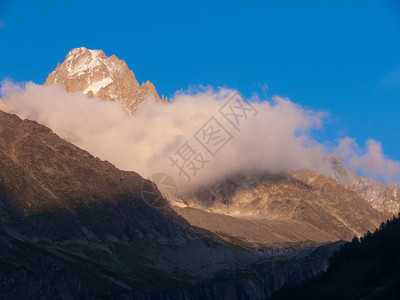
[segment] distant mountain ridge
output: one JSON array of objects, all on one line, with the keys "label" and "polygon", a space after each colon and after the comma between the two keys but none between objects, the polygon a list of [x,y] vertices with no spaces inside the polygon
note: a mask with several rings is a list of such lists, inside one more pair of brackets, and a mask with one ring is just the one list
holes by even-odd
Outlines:
[{"label": "distant mountain ridge", "polygon": [[123,60],[119,60],[114,54],[108,58],[102,50],[90,50],[84,47],[80,48],[72,49],[67,55],[64,62],[58,64],[55,70],[49,74],[44,85],[48,85],[56,83],[64,86],[67,91],[79,91],[91,97],[95,96],[105,100],[109,100],[121,102],[129,113],[134,113],[141,104],[145,102],[147,97],[151,97],[158,101],[166,102],[167,101],[164,97],[160,98],[153,84],[148,81],[140,86],[134,74]]},{"label": "distant mountain ridge", "polygon": [[343,186],[334,179],[325,176],[314,171],[305,170],[283,174],[272,174],[266,173],[249,176],[239,175],[230,177],[210,187],[201,189],[192,194],[185,195],[175,208],[177,212],[187,219],[191,224],[225,236],[240,239],[257,247],[279,247],[296,243],[304,243],[308,242],[321,243],[340,240],[350,240],[355,236],[361,236],[369,230],[373,231],[383,221],[390,217],[390,213],[377,211],[363,198],[358,193]]},{"label": "distant mountain ridge", "polygon": [[335,179],[340,183],[353,190],[359,192],[361,196],[371,203],[372,206],[380,211],[386,211],[396,215],[400,210],[400,184],[391,183],[386,185],[367,177],[363,177],[348,169],[343,163],[337,155],[332,154],[326,156],[325,161],[330,166],[329,170],[331,170],[329,176]]}]

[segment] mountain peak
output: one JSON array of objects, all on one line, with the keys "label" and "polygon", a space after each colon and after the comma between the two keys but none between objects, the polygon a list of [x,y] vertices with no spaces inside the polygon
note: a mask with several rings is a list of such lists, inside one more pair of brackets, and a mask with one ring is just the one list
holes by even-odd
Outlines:
[{"label": "mountain peak", "polygon": [[365,199],[372,204],[374,208],[380,211],[387,211],[396,214],[400,208],[400,185],[396,184],[390,184],[386,185],[367,177],[360,176],[347,168],[339,157],[335,154],[329,154],[325,156],[324,161],[328,168],[328,174],[327,175],[337,180],[341,184],[352,190],[356,191]]},{"label": "mountain peak", "polygon": [[103,50],[99,49],[98,51],[97,49],[93,50],[89,49],[85,47],[78,47],[80,48],[75,48],[73,49],[67,54],[66,59],[69,57],[72,57],[83,54],[84,53],[89,53],[92,55],[101,55],[105,58],[106,56]]},{"label": "mountain peak", "polygon": [[329,153],[331,154],[327,154],[324,159],[326,161],[328,161],[334,164],[341,165],[343,165],[343,163],[341,159],[335,154],[333,153]]},{"label": "mountain peak", "polygon": [[84,93],[90,97],[98,97],[105,100],[109,100],[121,102],[129,113],[135,112],[140,105],[149,97],[153,97],[157,101],[162,101],[158,95],[153,84],[148,81],[139,86],[134,74],[123,60],[118,59],[114,54],[109,57],[101,50],[92,50],[84,47],[80,47],[71,50],[67,55],[64,62],[57,65],[56,69],[48,76],[45,85],[57,83],[63,85],[67,91],[79,91]]},{"label": "mountain peak", "polygon": [[327,154],[324,159],[324,163],[328,166],[329,174],[330,172],[329,176],[335,179],[340,183],[342,184],[346,184],[349,180],[351,178],[357,175],[355,174],[354,174],[344,165],[342,161],[337,155],[332,153],[333,154]]}]

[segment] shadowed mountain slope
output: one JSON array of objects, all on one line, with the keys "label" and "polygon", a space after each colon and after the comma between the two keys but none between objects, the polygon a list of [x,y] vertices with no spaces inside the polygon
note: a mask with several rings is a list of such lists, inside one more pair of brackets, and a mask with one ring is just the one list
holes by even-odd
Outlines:
[{"label": "shadowed mountain slope", "polygon": [[272,255],[253,250],[237,243],[228,243],[206,231],[194,228],[168,206],[154,207],[144,201],[141,194],[142,185],[152,184],[134,172],[124,172],[61,139],[47,128],[34,122],[20,119],[16,116],[0,112],[0,297],[7,299],[23,298],[60,299],[102,299],[111,297],[115,299],[227,299],[263,299],[286,282],[296,283],[327,267],[327,259],[338,244],[327,245],[319,248],[311,247],[285,254]]}]

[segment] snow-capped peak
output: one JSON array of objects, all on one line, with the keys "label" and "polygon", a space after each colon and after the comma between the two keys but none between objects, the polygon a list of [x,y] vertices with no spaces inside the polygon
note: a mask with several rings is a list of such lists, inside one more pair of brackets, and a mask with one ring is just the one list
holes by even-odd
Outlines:
[{"label": "snow-capped peak", "polygon": [[105,55],[103,51],[99,50],[89,50],[83,47],[81,48],[73,49],[67,56],[65,62],[68,68],[69,76],[78,76],[83,75],[86,71],[90,71],[94,68],[103,64],[106,65],[104,59],[100,58],[101,54]]},{"label": "snow-capped peak", "polygon": [[119,59],[114,55],[107,57],[105,53],[101,50],[91,50],[84,47],[80,47],[72,50],[68,53],[63,63],[58,65],[56,69],[48,76],[45,85],[56,83],[64,85],[68,91],[80,91],[86,94],[90,97],[99,97],[106,100],[111,100],[118,101],[124,104],[125,108],[131,113],[137,109],[139,105],[145,101],[148,96],[153,97],[157,101],[161,101],[153,85],[149,82],[140,86],[135,77],[134,73],[129,69],[124,61]]}]

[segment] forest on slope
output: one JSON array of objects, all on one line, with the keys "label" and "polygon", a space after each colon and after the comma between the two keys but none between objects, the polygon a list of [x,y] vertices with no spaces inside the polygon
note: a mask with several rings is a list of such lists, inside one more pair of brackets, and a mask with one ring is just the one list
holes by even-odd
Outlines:
[{"label": "forest on slope", "polygon": [[391,220],[381,224],[380,228],[373,233],[369,232],[363,237],[359,239],[355,237],[352,241],[344,244],[333,256],[330,260],[330,264],[328,270],[302,282],[299,287],[294,287],[286,285],[271,297],[270,300],[293,299],[302,299],[313,300],[322,299],[326,300],[351,299],[379,300],[400,299],[400,212],[399,215]]}]

